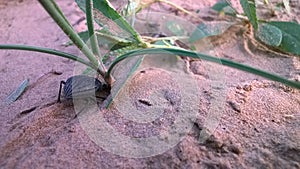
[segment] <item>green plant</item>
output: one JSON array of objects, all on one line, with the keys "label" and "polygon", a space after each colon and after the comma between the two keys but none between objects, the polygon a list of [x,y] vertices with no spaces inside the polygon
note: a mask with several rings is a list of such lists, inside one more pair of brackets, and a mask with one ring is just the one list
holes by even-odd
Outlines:
[{"label": "green plant", "polygon": [[[251,28],[250,33],[254,36],[251,40],[256,42],[260,44],[259,45],[267,47],[265,49],[275,52],[280,52],[284,54],[300,56],[300,25],[295,22],[270,21],[268,21],[257,17],[257,5],[255,0],[240,0],[240,2],[244,12],[243,14],[238,13],[232,6],[229,1],[223,1],[216,4],[211,8],[215,10],[226,15],[232,16],[236,18],[236,22],[231,23],[233,24],[245,24]],[[290,13],[290,9],[288,1],[284,0],[282,2],[284,7],[288,13]],[[215,32],[211,33],[210,32],[199,38],[220,34],[224,32]],[[263,6],[269,8],[270,4],[267,0],[265,0]]]},{"label": "green plant", "polygon": [[[168,44],[158,45],[147,42],[112,6],[108,0],[76,0],[77,4],[86,14],[88,31],[79,33],[76,33],[54,0],[38,0],[44,8],[76,46],[77,46],[86,57],[88,61],[77,56],[51,49],[38,47],[19,45],[0,45],[0,49],[8,49],[33,51],[47,53],[71,59],[81,63],[94,70],[101,76],[110,87],[113,87],[114,82],[114,78],[111,73],[117,64],[123,60],[135,56],[141,56],[145,54],[158,54],[171,53],[177,55],[206,60],[212,62],[238,69],[244,71],[300,89],[300,84],[294,81],[291,81],[277,75],[229,60],[207,55]],[[289,30],[285,32],[281,22],[270,22],[260,21],[256,18],[254,1],[250,0],[241,0],[245,13],[255,30],[261,33],[259,36],[261,40],[288,52],[299,55],[299,34],[294,36],[298,38],[296,48],[290,45],[291,37],[285,34],[290,32],[297,33]],[[110,51],[115,53],[114,57],[107,55],[102,55],[98,45],[99,41],[104,41],[113,42],[114,46],[113,45]],[[128,72],[124,72],[126,75],[124,83],[130,77],[141,63],[144,57],[138,57]],[[273,34],[280,29],[282,36],[277,38],[273,41],[269,40],[268,33]],[[232,8],[228,14],[237,16],[244,19],[246,18],[239,14]],[[230,4],[224,2],[218,9],[222,10]],[[94,25],[94,21],[103,29],[95,30]],[[211,34],[201,34],[196,38],[201,38],[212,35]],[[91,48],[86,45],[86,39],[90,40]],[[288,23],[294,28],[300,26],[294,23]],[[121,32],[125,32],[127,36],[123,36],[117,33]],[[138,11],[144,7],[137,7]],[[134,16],[136,13],[130,13]]]}]

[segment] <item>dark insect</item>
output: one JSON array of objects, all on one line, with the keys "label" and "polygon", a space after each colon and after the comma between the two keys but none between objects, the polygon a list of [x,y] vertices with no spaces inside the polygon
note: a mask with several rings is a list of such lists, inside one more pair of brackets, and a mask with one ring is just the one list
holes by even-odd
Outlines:
[{"label": "dark insect", "polygon": [[57,102],[60,102],[61,93],[62,85],[64,85],[63,89],[64,97],[64,98],[68,99],[79,98],[88,98],[94,96],[95,98],[95,93],[99,92],[108,88],[109,87],[105,84],[99,81],[98,79],[84,75],[77,75],[69,78],[65,81],[61,81],[59,91],[58,98]]}]

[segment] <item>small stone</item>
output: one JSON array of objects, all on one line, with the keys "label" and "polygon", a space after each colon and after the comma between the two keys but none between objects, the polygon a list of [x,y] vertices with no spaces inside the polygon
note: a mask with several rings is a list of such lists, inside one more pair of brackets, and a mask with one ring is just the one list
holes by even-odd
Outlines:
[{"label": "small stone", "polygon": [[232,101],[228,101],[228,103],[231,107],[232,109],[240,113],[241,111],[240,105],[237,103]]},{"label": "small stone", "polygon": [[248,91],[252,91],[252,85],[244,85],[243,88],[243,90]]}]

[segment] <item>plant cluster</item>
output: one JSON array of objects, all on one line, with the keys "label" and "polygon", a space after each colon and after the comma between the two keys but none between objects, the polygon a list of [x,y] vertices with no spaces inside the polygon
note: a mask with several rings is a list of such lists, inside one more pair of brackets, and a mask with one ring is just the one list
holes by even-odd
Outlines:
[{"label": "plant cluster", "polygon": [[[240,0],[240,3],[243,9],[244,13],[245,14],[241,14],[236,11],[228,1],[223,1],[214,5],[212,8],[217,11],[221,13],[235,17],[237,21],[242,21],[243,23],[250,24],[252,33],[254,34],[254,38],[262,44],[269,48],[271,50],[293,55],[300,56],[300,25],[295,22],[271,21],[264,20],[260,18],[258,18],[257,13],[257,4],[260,1],[250,0]],[[283,0],[283,5],[288,13],[290,13],[290,8],[287,0]],[[270,4],[267,0],[264,0],[264,6],[269,8]],[[270,10],[274,11],[272,5]],[[222,33],[218,32],[214,34]]]}]

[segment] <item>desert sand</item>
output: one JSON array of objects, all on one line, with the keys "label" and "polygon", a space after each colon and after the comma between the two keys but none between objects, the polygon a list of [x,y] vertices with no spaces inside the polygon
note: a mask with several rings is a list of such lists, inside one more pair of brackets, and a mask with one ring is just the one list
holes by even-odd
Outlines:
[{"label": "desert sand", "polygon": [[[174,72],[166,70],[158,66],[153,66],[151,59],[147,60],[126,85],[127,93],[126,97],[121,93],[118,101],[106,110],[99,110],[86,116],[87,112],[76,116],[76,109],[71,102],[64,101],[56,103],[60,81],[65,80],[74,74],[75,65],[73,61],[59,57],[38,53],[12,50],[8,51],[0,50],[0,75],[1,79],[0,88],[1,113],[0,120],[0,168],[225,168],[300,168],[300,91],[244,72],[215,64],[211,64],[200,60],[191,61],[188,70],[188,76],[193,79],[197,92],[192,93],[185,89],[184,84],[174,80]],[[68,39],[36,0],[1,0],[0,5],[0,44],[18,44],[35,45],[60,50],[74,54],[79,56],[79,50],[74,46],[62,46]],[[184,121],[190,129],[186,135],[177,143],[170,147],[162,147],[162,152],[157,151],[145,158],[135,158],[130,156],[130,147],[126,146],[125,140],[120,140],[119,144],[123,145],[125,155],[118,150],[111,150],[114,146],[112,141],[111,147],[102,147],[91,137],[82,121],[89,120],[90,124],[103,125],[98,120],[100,116],[118,132],[132,138],[148,138],[158,134],[174,123],[180,109],[180,103],[191,98],[198,98],[189,103],[195,113],[193,121]],[[219,57],[230,59],[275,73],[293,80],[300,80],[300,57],[288,56],[269,52],[259,48],[245,40],[237,27],[233,27],[224,34],[210,39],[214,53]],[[155,5],[151,10],[180,16],[196,25],[201,22],[217,21],[221,19],[207,8],[213,5],[216,1],[173,1],[189,11],[201,11],[198,19],[192,18],[166,5]],[[81,31],[85,29],[84,15],[76,6],[72,0],[56,0],[77,31]],[[133,122],[123,117],[128,107],[122,105],[126,102],[131,109],[143,112],[142,116],[160,106],[164,107],[164,113],[158,118],[154,118],[153,123]],[[29,86],[19,99],[10,105],[5,105],[3,101],[25,78],[30,80]],[[270,19],[277,20],[293,20],[300,21],[300,3],[292,2],[292,15],[278,14]],[[210,135],[201,141],[207,131]],[[263,11],[261,15],[267,16],[267,12]],[[151,97],[157,90],[157,97]],[[116,1],[112,1],[116,5],[121,5]],[[151,117],[158,114],[151,114],[146,117]],[[184,99],[182,92],[188,96]],[[217,109],[213,108],[217,103]],[[217,122],[215,128],[213,122]]]}]

